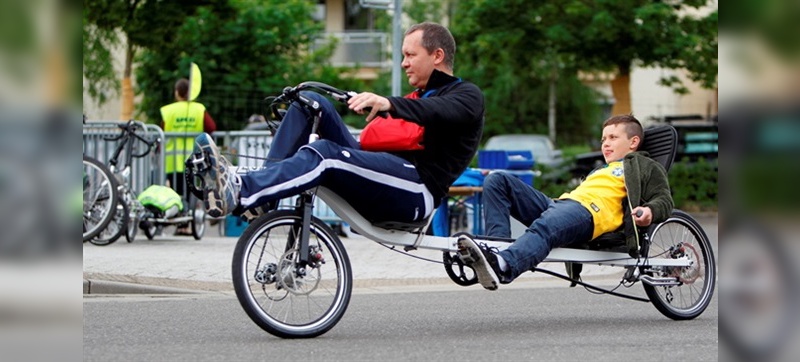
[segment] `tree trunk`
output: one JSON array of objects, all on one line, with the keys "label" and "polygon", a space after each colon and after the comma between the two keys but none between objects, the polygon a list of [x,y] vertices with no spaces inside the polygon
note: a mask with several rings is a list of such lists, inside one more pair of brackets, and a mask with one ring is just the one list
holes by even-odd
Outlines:
[{"label": "tree trunk", "polygon": [[631,114],[632,112],[630,94],[630,71],[629,67],[619,67],[619,73],[611,82],[612,90],[615,102],[612,108],[611,116],[620,115]]},{"label": "tree trunk", "polygon": [[550,80],[549,89],[548,112],[548,121],[549,137],[552,143],[556,144],[556,104],[557,100],[556,91],[556,76],[553,76]]},{"label": "tree trunk", "polygon": [[127,46],[121,92],[121,109],[120,120],[127,121],[133,117],[133,110],[134,94],[132,86],[131,74],[132,72],[133,46],[128,40],[128,46]]}]

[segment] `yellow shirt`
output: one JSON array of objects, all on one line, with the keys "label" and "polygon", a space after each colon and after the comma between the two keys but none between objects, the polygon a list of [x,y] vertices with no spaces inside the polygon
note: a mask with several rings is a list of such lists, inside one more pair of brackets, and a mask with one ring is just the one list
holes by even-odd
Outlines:
[{"label": "yellow shirt", "polygon": [[179,172],[184,172],[184,162],[193,148],[194,139],[196,134],[203,131],[205,108],[203,104],[195,102],[180,101],[161,107],[161,113],[164,124],[164,132],[181,132],[193,135],[189,137],[170,137],[165,147],[165,171],[168,173]]},{"label": "yellow shirt", "polygon": [[604,167],[593,172],[572,192],[565,193],[558,198],[563,199],[572,199],[582,204],[592,214],[594,226],[593,239],[607,232],[615,231],[622,225],[623,213],[622,199],[627,196],[624,177],[624,170],[622,161],[614,161]]}]

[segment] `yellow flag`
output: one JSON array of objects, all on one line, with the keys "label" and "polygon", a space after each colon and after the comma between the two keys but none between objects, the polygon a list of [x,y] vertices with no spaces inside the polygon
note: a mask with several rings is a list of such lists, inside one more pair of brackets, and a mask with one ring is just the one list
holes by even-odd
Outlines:
[{"label": "yellow flag", "polygon": [[189,80],[190,82],[190,95],[189,100],[193,101],[199,96],[202,86],[202,79],[200,70],[199,66],[195,63],[191,63],[190,76]]}]

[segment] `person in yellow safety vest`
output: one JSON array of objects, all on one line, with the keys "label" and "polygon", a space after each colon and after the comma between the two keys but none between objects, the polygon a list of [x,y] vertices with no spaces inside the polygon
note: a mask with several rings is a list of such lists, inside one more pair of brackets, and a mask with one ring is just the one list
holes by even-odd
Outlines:
[{"label": "person in yellow safety vest", "polygon": [[[187,196],[185,192],[184,162],[193,148],[194,139],[197,133],[203,132],[210,133],[216,130],[216,123],[206,110],[205,106],[201,103],[188,100],[190,80],[183,78],[175,82],[174,91],[176,102],[161,107],[162,127],[165,133],[174,132],[186,133],[187,137],[168,137],[165,147],[165,168],[168,184],[187,201]],[[180,225],[175,234],[184,234],[189,233],[188,226]]]}]

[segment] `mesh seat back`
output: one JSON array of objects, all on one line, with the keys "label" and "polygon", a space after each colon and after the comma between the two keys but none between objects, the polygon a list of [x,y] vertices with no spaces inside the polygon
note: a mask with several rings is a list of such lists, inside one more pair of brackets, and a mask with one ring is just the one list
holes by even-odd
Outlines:
[{"label": "mesh seat back", "polygon": [[678,134],[675,128],[670,125],[666,124],[649,128],[644,131],[644,141],[639,150],[648,152],[651,158],[660,163],[665,169],[668,172],[672,165],[676,156],[677,150]]}]

